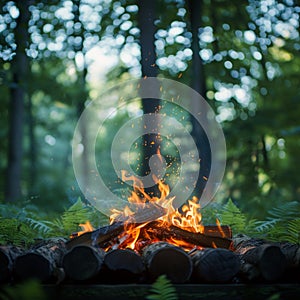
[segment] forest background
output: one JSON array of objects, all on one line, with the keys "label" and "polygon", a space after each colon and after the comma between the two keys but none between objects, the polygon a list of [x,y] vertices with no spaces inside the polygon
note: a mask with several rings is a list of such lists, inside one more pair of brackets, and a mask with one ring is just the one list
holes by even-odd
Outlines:
[{"label": "forest background", "polygon": [[[208,0],[167,0],[147,1],[83,0],[25,1],[0,1],[0,135],[1,139],[0,184],[0,222],[9,228],[0,234],[3,242],[24,233],[20,230],[34,229],[42,235],[48,233],[57,234],[59,229],[76,230],[79,221],[88,217],[98,224],[108,220],[94,212],[92,216],[79,189],[73,172],[71,144],[75,126],[82,111],[89,102],[99,98],[104,90],[121,81],[148,75],[142,49],[153,51],[154,75],[176,80],[192,87],[203,95],[214,110],[224,131],[227,145],[227,166],[221,189],[217,193],[215,201],[207,207],[206,220],[219,214],[223,223],[243,225],[236,228],[243,232],[247,226],[253,231],[270,235],[277,225],[276,234],[299,242],[300,219],[299,215],[300,189],[299,165],[300,131],[299,115],[300,107],[299,77],[300,71],[299,2],[291,0],[238,1]],[[114,133],[136,108],[128,107],[127,113],[117,114],[106,123],[108,134],[101,137],[97,149],[97,157],[104,165],[105,175],[113,191],[122,191],[109,161],[110,147]],[[194,127],[192,120],[187,126],[193,133]]]}]

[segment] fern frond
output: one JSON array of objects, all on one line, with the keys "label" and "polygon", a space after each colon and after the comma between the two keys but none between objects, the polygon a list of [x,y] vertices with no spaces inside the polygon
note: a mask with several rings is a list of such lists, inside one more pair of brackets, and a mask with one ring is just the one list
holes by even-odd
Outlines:
[{"label": "fern frond", "polygon": [[222,224],[230,225],[233,231],[233,232],[240,233],[246,233],[246,217],[241,211],[233,202],[230,198],[223,208],[220,213],[219,216],[220,219]]},{"label": "fern frond", "polygon": [[295,201],[291,201],[293,202],[287,202],[282,204],[277,207],[272,208],[268,213],[269,216],[268,219],[280,219],[285,220],[298,218],[299,216],[300,206],[299,202]]},{"label": "fern frond", "polygon": [[288,221],[287,224],[287,229],[282,236],[282,240],[285,240],[290,242],[299,244],[300,242],[300,218],[296,218],[298,219]]},{"label": "fern frond", "polygon": [[259,233],[264,233],[272,229],[276,224],[280,220],[274,219],[270,219],[272,220],[262,221],[257,221],[256,231],[261,232]]},{"label": "fern frond", "polygon": [[46,235],[51,231],[51,227],[46,224],[46,220],[45,222],[32,219],[32,218],[27,217],[25,220],[25,224],[26,223],[34,230],[42,234],[42,235]]},{"label": "fern frond", "polygon": [[151,290],[149,291],[153,294],[151,294],[146,297],[146,299],[151,300],[177,300],[178,298],[175,287],[170,282],[165,275],[160,275],[157,279],[153,284]]},{"label": "fern frond", "polygon": [[71,207],[64,212],[61,218],[62,227],[65,232],[69,234],[72,232],[76,231],[78,229],[78,225],[87,221],[90,220],[90,209],[82,202],[80,198],[71,206]]}]

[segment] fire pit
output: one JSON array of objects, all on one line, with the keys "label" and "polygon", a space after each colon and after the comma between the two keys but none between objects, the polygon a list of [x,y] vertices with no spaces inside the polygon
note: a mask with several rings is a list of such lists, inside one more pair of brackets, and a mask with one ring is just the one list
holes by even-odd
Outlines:
[{"label": "fire pit", "polygon": [[8,246],[0,248],[0,281],[5,282],[17,282],[32,278],[36,278],[43,283],[48,294],[56,298],[69,299],[93,299],[101,295],[106,299],[112,299],[117,295],[122,298],[141,299],[147,295],[151,286],[162,274],[174,285],[180,298],[205,299],[209,298],[220,299],[226,296],[229,299],[251,298],[259,293],[262,299],[275,295],[285,299],[296,295],[300,290],[299,284],[300,274],[300,248],[298,244],[284,243],[273,243],[260,239],[255,239],[242,235],[232,236],[231,228],[218,222],[214,225],[202,225],[200,207],[195,196],[179,209],[175,209],[172,204],[172,198],[168,198],[169,188],[161,181],[157,181],[161,197],[151,197],[145,192],[141,183],[135,178],[124,173],[123,180],[134,180],[134,189],[129,199],[129,204],[123,211],[113,210],[110,219],[110,225],[94,229],[89,222],[83,225],[83,231],[72,234],[69,240],[58,238],[45,240],[26,251],[17,247]]}]

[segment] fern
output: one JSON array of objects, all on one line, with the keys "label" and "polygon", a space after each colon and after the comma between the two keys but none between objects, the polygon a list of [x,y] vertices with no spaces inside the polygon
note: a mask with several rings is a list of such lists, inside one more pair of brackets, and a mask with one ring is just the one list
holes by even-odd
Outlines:
[{"label": "fern", "polygon": [[43,235],[47,236],[51,230],[51,228],[48,224],[47,226],[47,221],[41,221],[35,220],[31,218],[27,217],[25,220],[25,223],[29,225],[32,229],[42,234]]},{"label": "fern", "polygon": [[261,235],[270,240],[277,241],[288,241],[294,243],[300,243],[299,231],[300,233],[300,219],[299,215],[300,207],[299,203],[294,201],[295,202],[290,202],[284,203],[277,207],[272,208],[268,213],[268,217],[265,221],[261,221],[257,223],[258,225],[256,229]]},{"label": "fern", "polygon": [[234,233],[246,233],[246,217],[236,205],[235,205],[231,199],[229,199],[220,213],[219,216],[220,219],[222,224],[230,225]]},{"label": "fern", "polygon": [[21,222],[17,219],[0,218],[0,243],[3,244],[13,244],[21,246],[28,246],[32,243],[34,242],[35,238],[36,238],[40,237],[39,233],[26,224],[25,224]]},{"label": "fern", "polygon": [[151,294],[146,297],[146,299],[151,300],[177,300],[178,298],[175,287],[171,284],[171,282],[167,279],[165,275],[160,275],[157,279],[153,284],[151,290],[150,289]]}]

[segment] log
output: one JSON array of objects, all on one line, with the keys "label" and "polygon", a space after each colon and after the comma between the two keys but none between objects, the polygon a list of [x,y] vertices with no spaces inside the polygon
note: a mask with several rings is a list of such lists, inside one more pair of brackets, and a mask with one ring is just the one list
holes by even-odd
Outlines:
[{"label": "log", "polygon": [[222,283],[229,282],[239,272],[240,266],[240,260],[238,255],[231,251],[226,249],[216,248],[218,249],[207,248],[209,249],[199,250],[191,254],[194,268],[193,276],[197,282],[218,283]]},{"label": "log", "polygon": [[110,225],[102,227],[94,231],[85,233],[79,236],[74,238],[67,242],[67,249],[71,249],[73,247],[77,245],[97,245],[104,248],[106,243],[116,237],[123,232],[125,227],[129,224],[133,227],[136,227],[142,224],[156,219],[166,214],[166,209],[153,203],[145,204],[145,208],[130,216],[126,218],[120,219],[121,221],[116,222]]},{"label": "log", "polygon": [[132,250],[130,249],[114,249],[107,252],[104,258],[104,266],[102,274],[102,281],[106,282],[121,283],[125,283],[138,282],[144,277],[145,267],[141,256]]},{"label": "log", "polygon": [[143,230],[150,228],[153,236],[163,241],[172,237],[173,239],[181,240],[194,245],[203,247],[224,248],[229,249],[232,245],[232,241],[228,238],[224,238],[216,235],[212,236],[201,233],[197,233],[188,231],[173,225],[168,226],[164,226],[161,221],[155,221],[146,225]]},{"label": "log", "polygon": [[6,282],[10,281],[12,275],[13,265],[15,258],[23,253],[23,251],[21,248],[14,246],[0,246],[0,282]]},{"label": "log", "polygon": [[102,249],[85,245],[79,245],[72,248],[71,250],[67,251],[63,257],[62,265],[67,277],[73,280],[79,281],[83,281],[95,277],[99,272],[103,265],[105,253],[106,252]]},{"label": "log", "polygon": [[261,239],[253,239],[243,235],[240,235],[234,239],[235,250],[240,256],[242,265],[241,270],[242,276],[250,281],[259,280],[272,281],[276,281],[280,279],[283,275],[287,266],[287,260],[281,249],[278,245],[266,241]]},{"label": "log", "polygon": [[190,278],[192,273],[193,267],[191,259],[189,255],[181,248],[165,242],[159,242],[148,245],[144,250],[143,253],[143,258],[148,271],[149,276],[151,280],[154,280],[161,275],[165,274],[173,283],[182,283],[187,282]]},{"label": "log", "polygon": [[[66,251],[65,238],[54,238],[43,241],[43,243],[35,246],[15,259],[14,268],[14,275],[17,280],[25,280],[31,278],[37,279],[42,282],[47,282],[53,279],[54,276],[62,277],[61,270],[58,268],[61,266],[61,262],[62,258]],[[60,280],[62,278],[57,278]]]},{"label": "log", "polygon": [[213,225],[204,225],[203,230],[203,234],[206,235],[217,237],[222,237],[230,239],[232,238],[232,231],[230,226],[226,225],[219,225],[221,226]]}]

